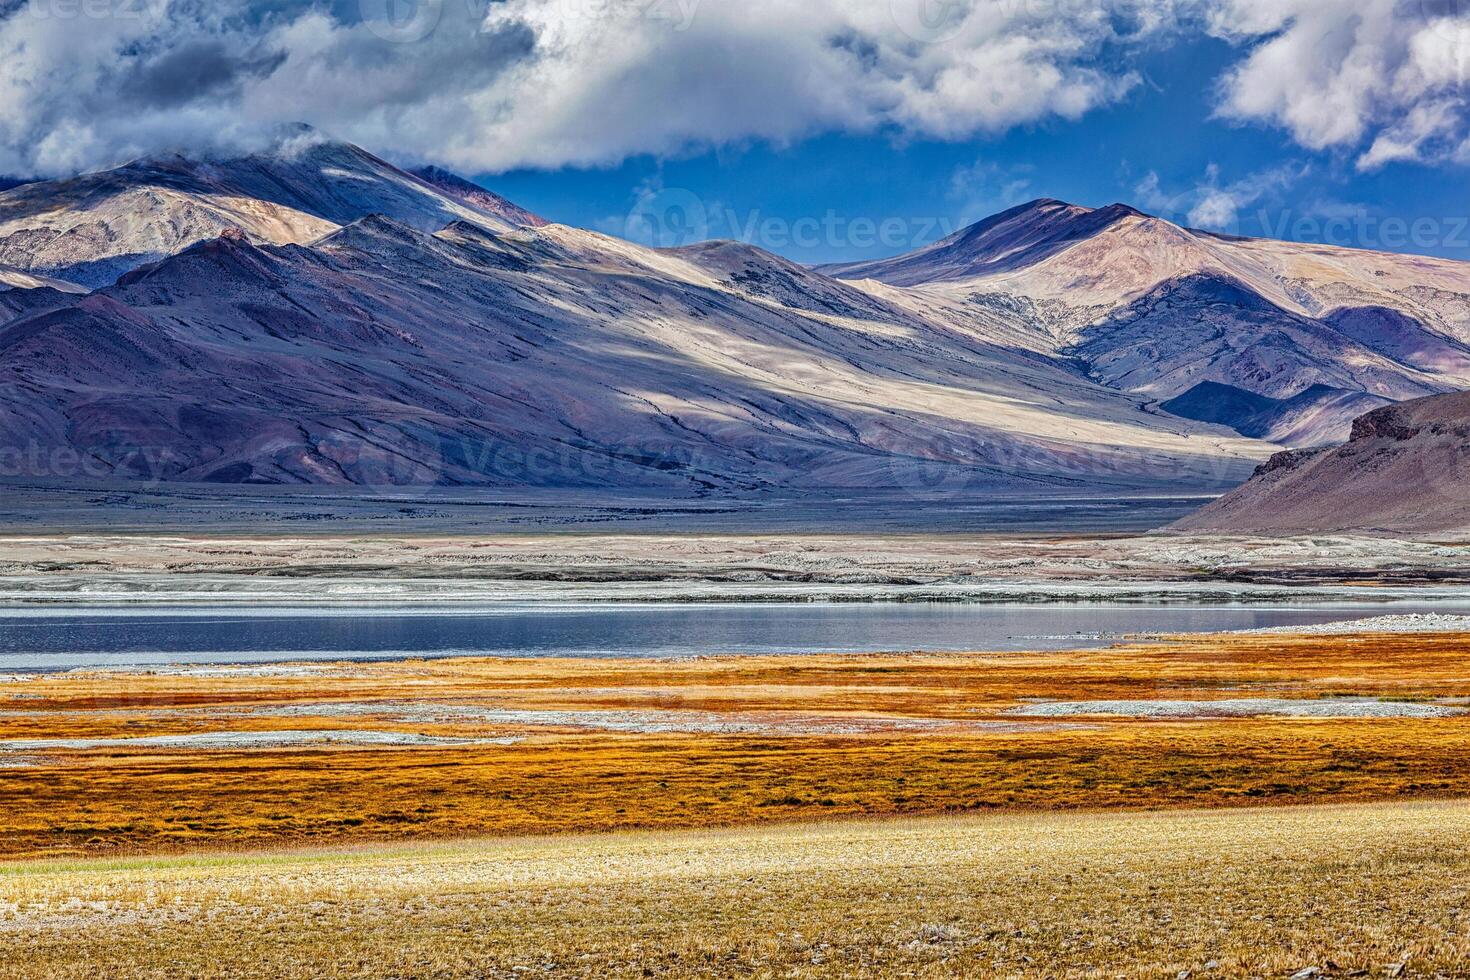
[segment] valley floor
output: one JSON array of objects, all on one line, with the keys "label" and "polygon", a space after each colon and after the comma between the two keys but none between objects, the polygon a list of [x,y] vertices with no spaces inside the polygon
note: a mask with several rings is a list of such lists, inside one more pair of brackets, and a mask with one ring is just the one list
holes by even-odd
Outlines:
[{"label": "valley floor", "polygon": [[0,865],[0,978],[304,977],[335,978],[825,976],[1167,977],[1256,976],[1464,976],[1470,969],[1470,806],[1454,801],[1200,812],[951,816],[664,833],[628,833],[353,848],[349,850]]},{"label": "valley floor", "polygon": [[[1031,602],[1096,598],[1189,601],[1284,601],[1395,597],[1385,586],[1457,587],[1470,583],[1470,543],[1356,535],[1285,537],[1155,534],[803,533],[742,532],[694,534],[645,532],[452,534],[306,534],[286,524],[268,534],[178,533],[167,534],[9,533],[0,538],[0,603],[382,604],[505,601],[815,601],[957,600]],[[1432,591],[1397,597],[1432,599]]]},{"label": "valley floor", "polygon": [[1223,635],[1068,653],[753,656],[675,660],[481,659],[83,671],[0,676],[0,857],[79,856],[244,847],[725,825],[962,811],[1201,807],[1470,796],[1470,634],[1448,632],[1337,636]]},{"label": "valley floor", "polygon": [[[0,674],[0,978],[696,976],[1470,976],[1470,637],[1463,619],[1398,617],[1377,624],[1302,632],[1162,637],[1109,648],[1061,652],[703,657],[683,659],[459,659],[110,668]],[[1470,553],[1462,544],[1358,537],[1272,539],[1171,536],[512,534],[495,536],[127,535],[69,532],[8,537],[0,548],[0,597],[41,623],[100,605],[372,606],[493,599],[880,598],[1212,597],[1305,600],[1354,590],[1409,597],[1463,595]]]},{"label": "valley floor", "polygon": [[960,485],[872,491],[817,490],[735,495],[642,494],[607,489],[581,490],[475,487],[451,488],[412,486],[266,486],[105,481],[88,484],[33,482],[0,474],[0,527],[24,534],[175,534],[186,528],[200,535],[401,536],[600,533],[613,534],[898,534],[1051,533],[1061,528],[1093,534],[1142,532],[1184,518],[1225,490],[1180,489],[1168,484],[1134,489],[1105,484],[1042,493]]}]

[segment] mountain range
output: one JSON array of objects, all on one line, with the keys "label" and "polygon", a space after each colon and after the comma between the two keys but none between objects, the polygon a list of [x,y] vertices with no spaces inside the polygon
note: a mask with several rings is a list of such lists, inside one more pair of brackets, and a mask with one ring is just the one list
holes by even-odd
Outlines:
[{"label": "mountain range", "polygon": [[1045,200],[1014,208],[907,256],[814,270],[736,241],[660,250],[549,222],[446,170],[405,171],[361,149],[303,132],[272,151],[229,159],[158,158],[68,180],[27,183],[0,193],[0,415],[7,438],[0,465],[11,475],[223,482],[618,487],[672,494],[850,489],[1037,491],[1128,487],[1167,491],[1231,487],[1283,445],[1312,446],[1345,438],[1351,418],[1376,405],[1470,387],[1470,268],[1446,260],[1230,238],[1181,228],[1120,205],[1093,210]]},{"label": "mountain range", "polygon": [[273,244],[308,244],[368,214],[380,214],[420,230],[435,231],[458,219],[501,232],[544,222],[489,191],[435,168],[406,172],[352,145],[323,140],[304,131],[272,151],[233,159],[190,159],[180,155],[137,161],[116,169],[66,180],[23,184],[0,195],[0,264],[94,288],[112,284],[123,273],[229,231],[242,231],[253,240]]},{"label": "mountain range", "polygon": [[1074,358],[1097,383],[1159,400],[1169,412],[1233,427],[1243,434],[1295,446],[1326,444],[1346,439],[1352,420],[1370,407],[1470,387],[1470,267],[1455,261],[1391,253],[1233,237],[1186,229],[1119,204],[1093,210],[1044,199],[1004,212],[916,252],[877,262],[825,267],[824,272],[870,288],[895,287],[958,316],[984,307],[1014,316],[1020,341],[1049,356]]}]

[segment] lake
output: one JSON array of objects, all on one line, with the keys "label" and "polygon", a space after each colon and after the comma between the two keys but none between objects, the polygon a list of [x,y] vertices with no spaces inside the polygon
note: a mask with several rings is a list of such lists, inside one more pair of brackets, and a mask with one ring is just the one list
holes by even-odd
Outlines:
[{"label": "lake", "polygon": [[1014,605],[973,603],[511,603],[447,609],[350,609],[158,607],[117,610],[9,609],[0,614],[0,670],[63,670],[72,668],[458,656],[688,657],[697,655],[838,652],[1076,649],[1105,645],[1138,633],[1200,632],[1314,624],[1394,613],[1470,613],[1470,602],[1402,601],[1275,605],[1062,603]]}]

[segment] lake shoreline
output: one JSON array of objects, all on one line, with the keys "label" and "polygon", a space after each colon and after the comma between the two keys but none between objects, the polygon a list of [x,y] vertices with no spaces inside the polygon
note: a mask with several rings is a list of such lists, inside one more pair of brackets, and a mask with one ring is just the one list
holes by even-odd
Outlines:
[{"label": "lake shoreline", "polygon": [[0,672],[50,674],[81,670],[142,671],[176,668],[345,662],[364,664],[484,658],[677,662],[700,658],[880,655],[910,650],[928,653],[1078,651],[1155,638],[1255,633],[1454,632],[1470,621],[1470,596],[1449,590],[1437,601],[1420,591],[1407,598],[1357,592],[1350,602],[1331,592],[1314,598],[1298,594],[1279,601],[1197,601],[1175,594],[1171,601],[1110,601],[1104,597],[1030,602],[783,602],[506,602],[451,606],[399,606],[383,601],[372,607],[343,606],[137,605],[112,608],[94,605],[0,608]]}]

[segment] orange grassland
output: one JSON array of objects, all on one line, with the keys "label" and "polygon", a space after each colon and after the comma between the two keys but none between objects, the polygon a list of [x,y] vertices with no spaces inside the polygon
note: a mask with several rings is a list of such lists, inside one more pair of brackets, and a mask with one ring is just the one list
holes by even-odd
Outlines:
[{"label": "orange grassland", "polygon": [[[1470,697],[1470,635],[1209,637],[1085,652],[715,658],[677,661],[472,659],[343,665],[271,673],[76,673],[0,683],[0,856],[13,858],[555,833],[636,828],[694,828],[839,816],[1126,808],[1189,808],[1470,796],[1470,717],[1342,719],[1019,719],[1007,712],[1030,700],[1374,697],[1416,702]],[[45,740],[246,732],[358,729],[472,740],[471,744],[218,749],[47,745]],[[618,712],[620,731],[583,723],[588,712]],[[468,705],[510,713],[490,720],[462,711]],[[680,730],[692,716],[702,720],[703,730]]]}]

